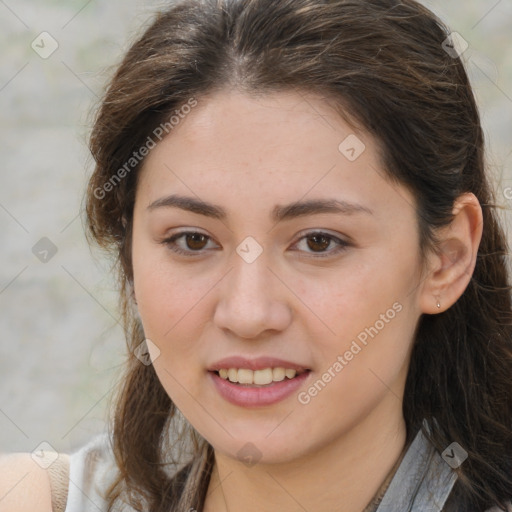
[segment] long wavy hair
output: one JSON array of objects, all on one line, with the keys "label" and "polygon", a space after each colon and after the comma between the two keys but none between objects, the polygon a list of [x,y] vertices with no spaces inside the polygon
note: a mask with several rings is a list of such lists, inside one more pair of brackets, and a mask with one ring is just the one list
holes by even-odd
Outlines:
[{"label": "long wavy hair", "polygon": [[[485,171],[484,142],[479,113],[463,62],[446,44],[450,31],[429,9],[412,0],[184,0],[159,13],[123,57],[98,108],[89,143],[96,164],[86,194],[87,236],[113,255],[119,278],[120,300],[128,348],[126,371],[116,397],[111,424],[112,446],[119,472],[108,492],[109,512],[120,499],[137,509],[157,512],[202,510],[214,460],[213,449],[183,418],[161,385],[152,365],[142,364],[134,353],[145,337],[134,310],[132,292],[131,232],[138,171],[145,160],[132,161],[133,153],[143,147],[161,125],[171,134],[169,118],[186,104],[216,90],[232,87],[251,95],[280,91],[315,92],[333,99],[341,115],[370,132],[380,144],[387,178],[410,189],[416,199],[421,256],[439,248],[436,230],[451,223],[454,201],[461,193],[473,192],[482,206],[484,228],[473,275],[464,293],[453,306],[441,314],[420,316],[402,404],[409,443],[420,428],[440,453],[455,440],[468,452],[468,459],[457,469],[458,479],[445,510],[481,510],[496,505],[503,508],[512,491],[512,314],[507,241],[499,220],[495,196]],[[426,431],[422,419],[426,419],[432,429]]]}]

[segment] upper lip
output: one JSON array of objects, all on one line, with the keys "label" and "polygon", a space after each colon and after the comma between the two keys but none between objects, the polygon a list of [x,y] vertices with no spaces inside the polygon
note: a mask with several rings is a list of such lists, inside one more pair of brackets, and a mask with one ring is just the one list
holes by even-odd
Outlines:
[{"label": "upper lip", "polygon": [[222,359],[212,364],[208,369],[208,371],[217,371],[221,369],[229,369],[229,368],[258,370],[281,367],[287,369],[295,369],[298,373],[308,370],[306,366],[274,357],[266,356],[248,359],[248,358],[240,356],[230,356]]}]

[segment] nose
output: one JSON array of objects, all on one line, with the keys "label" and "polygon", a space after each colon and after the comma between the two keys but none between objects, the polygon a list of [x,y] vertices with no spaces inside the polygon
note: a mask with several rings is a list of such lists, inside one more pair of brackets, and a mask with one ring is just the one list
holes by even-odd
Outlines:
[{"label": "nose", "polygon": [[270,268],[268,262],[262,253],[253,263],[248,263],[236,254],[232,257],[234,267],[219,284],[219,297],[214,314],[214,322],[216,326],[224,330],[229,330],[237,337],[247,339],[262,337],[266,331],[281,331],[286,329],[292,320],[292,312],[290,306],[287,302],[287,289],[275,275],[275,270]]}]

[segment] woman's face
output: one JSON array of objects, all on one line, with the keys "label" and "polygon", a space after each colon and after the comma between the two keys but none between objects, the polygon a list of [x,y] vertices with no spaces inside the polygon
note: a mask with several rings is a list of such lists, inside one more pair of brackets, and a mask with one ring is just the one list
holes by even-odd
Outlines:
[{"label": "woman's face", "polygon": [[139,311],[155,369],[163,387],[187,419],[219,452],[234,457],[282,463],[329,447],[358,429],[379,429],[390,417],[401,421],[401,403],[411,345],[419,316],[421,285],[418,235],[413,195],[385,180],[375,141],[366,133],[356,133],[320,97],[278,92],[258,99],[226,90],[201,100],[147,156],[137,189],[133,229],[134,287]]}]

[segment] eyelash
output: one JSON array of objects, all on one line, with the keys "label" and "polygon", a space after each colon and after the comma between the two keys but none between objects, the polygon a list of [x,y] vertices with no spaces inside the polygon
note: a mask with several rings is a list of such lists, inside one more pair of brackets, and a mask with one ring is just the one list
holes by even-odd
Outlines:
[{"label": "eyelash", "polygon": [[[309,253],[308,257],[319,258],[325,258],[330,257],[346,250],[351,244],[343,240],[328,233],[320,231],[313,231],[299,238],[294,244],[295,245],[304,239],[310,238],[314,236],[321,236],[338,243],[338,247],[336,249],[323,253]],[[184,237],[187,235],[201,235],[205,237],[209,240],[212,238],[198,231],[185,231],[183,232],[177,233],[161,241],[160,243],[168,247],[172,251],[178,254],[189,257],[194,257],[202,255],[204,252],[204,248],[198,251],[188,250],[184,250],[177,246],[175,242],[179,239]]]}]

